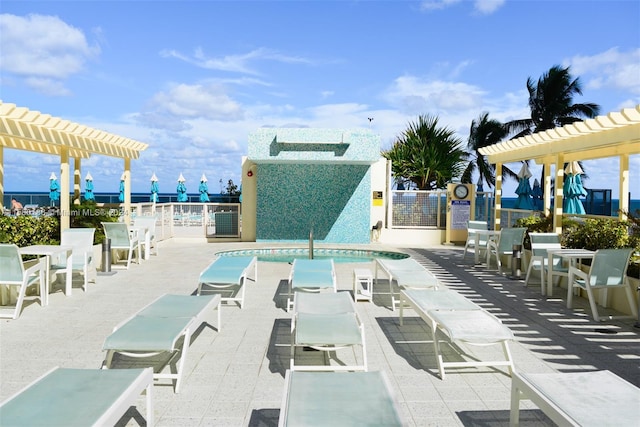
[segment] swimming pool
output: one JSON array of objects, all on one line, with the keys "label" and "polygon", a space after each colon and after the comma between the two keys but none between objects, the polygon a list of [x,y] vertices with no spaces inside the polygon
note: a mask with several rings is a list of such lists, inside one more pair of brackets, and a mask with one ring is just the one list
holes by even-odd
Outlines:
[{"label": "swimming pool", "polygon": [[[343,249],[321,248],[313,248],[314,259],[326,259],[331,258],[337,263],[348,263],[371,262],[377,258],[392,259],[401,259],[408,258],[409,255],[399,252],[367,250],[361,249]],[[295,258],[309,259],[309,248],[266,248],[261,249],[234,250],[217,252],[216,256],[256,256],[258,261],[273,262],[293,262]]]}]

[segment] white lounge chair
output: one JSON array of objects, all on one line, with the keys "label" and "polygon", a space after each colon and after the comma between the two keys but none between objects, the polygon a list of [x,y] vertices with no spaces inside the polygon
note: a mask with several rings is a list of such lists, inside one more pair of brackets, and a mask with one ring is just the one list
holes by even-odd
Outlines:
[{"label": "white lounge chair", "polygon": [[[291,345],[290,370],[327,371],[367,371],[367,364],[366,345],[363,324],[358,315],[352,298],[347,291],[336,293],[300,293],[296,295],[291,325]],[[296,348],[310,347],[315,350],[322,351],[326,359],[324,365],[296,364]],[[337,360],[337,351],[346,348],[353,349],[353,363],[349,364]],[[331,364],[331,353],[335,354],[338,364]],[[361,354],[357,356],[355,350],[358,346],[361,350]]]},{"label": "white lounge chair", "polygon": [[100,426],[115,425],[125,414],[131,406],[135,406],[141,394],[146,393],[146,426],[154,426],[152,397],[153,373],[152,368],[138,369],[105,370],[95,369],[73,369],[56,367],[1,404],[0,405],[0,425],[16,427],[57,426]]},{"label": "white lounge chair", "polygon": [[438,287],[438,279],[432,273],[413,258],[408,258],[396,260],[377,258],[375,266],[375,282],[378,283],[378,268],[384,271],[389,279],[389,283],[392,307],[393,312],[400,300],[396,298],[393,285],[394,280],[399,289],[429,289]]},{"label": "white lounge chair", "polygon": [[93,262],[93,247],[95,228],[70,228],[62,231],[61,236],[61,246],[72,246],[72,271],[67,271],[67,265],[66,258],[55,260],[50,267],[51,274],[71,274],[75,271],[81,272],[83,276],[83,288],[85,292],[88,290],[88,282],[91,281],[95,282],[97,274],[95,266]]},{"label": "white lounge chair", "polygon": [[597,308],[595,291],[599,290],[602,294],[602,306],[607,306],[608,291],[613,289],[620,288],[624,289],[632,316],[607,316],[607,318],[635,318],[639,315],[636,300],[626,274],[633,248],[622,248],[620,249],[601,249],[596,251],[589,271],[585,272],[574,266],[569,266],[569,277],[567,299],[567,307],[572,309],[572,297],[575,289],[584,289],[587,293],[594,320],[600,321],[601,317]]},{"label": "white lounge chair", "polygon": [[[118,353],[124,356],[135,358],[149,358],[166,352],[172,356],[167,363],[171,363],[179,357],[179,362],[175,368],[175,373],[163,373],[164,365],[154,375],[154,379],[170,379],[175,380],[175,393],[179,393],[185,364],[192,334],[204,323],[214,309],[217,309],[218,332],[221,328],[220,295],[197,296],[164,294],[138,312],[115,327],[113,333],[106,338],[102,349],[107,352],[104,368],[112,368],[114,355]],[[182,337],[182,345],[177,345]]]},{"label": "white lounge chair", "polygon": [[288,289],[287,310],[293,307],[295,294],[297,292],[311,292],[315,293],[324,291],[337,292],[337,284],[335,266],[333,259],[299,259],[295,258],[293,262],[288,281]]},{"label": "white lounge chair", "polygon": [[[430,326],[441,379],[445,379],[445,368],[453,368],[487,366],[507,366],[510,372],[514,369],[508,342],[515,339],[510,329],[503,325],[499,319],[465,297],[455,291],[446,289],[433,290],[425,289],[407,289],[401,291],[400,324],[403,325],[403,311],[405,303],[409,305]],[[438,329],[444,334],[452,345],[458,343],[476,346],[501,345],[504,357],[502,360],[483,361],[473,357],[466,357],[465,360],[445,362],[439,344]],[[460,357],[465,356],[464,351],[456,345]]]},{"label": "white lounge chair", "polygon": [[221,256],[208,265],[201,273],[199,277],[198,284],[197,295],[201,295],[204,287],[210,287],[215,289],[213,290],[231,292],[232,296],[226,297],[222,297],[222,301],[226,302],[233,301],[237,302],[242,309],[245,297],[245,285],[252,267],[254,270],[254,282],[258,282],[257,257],[241,256]]},{"label": "white lounge chair", "polygon": [[583,372],[539,374],[529,374],[514,372],[512,376],[510,426],[518,426],[520,401],[525,399],[530,400],[540,408],[552,421],[561,426],[624,426],[637,425],[639,415],[640,389],[609,371],[608,370]]},{"label": "white lounge chair", "polygon": [[[45,277],[45,259],[43,257],[35,261],[33,265],[25,269],[18,247],[13,244],[0,244],[0,300],[3,304],[2,308],[12,305],[13,309],[0,311],[0,318],[17,319],[21,312],[23,303],[28,286],[39,283],[40,298],[41,306],[47,291]],[[10,302],[15,298],[15,306]],[[11,289],[16,289],[15,293]]]},{"label": "white lounge chair", "polygon": [[335,373],[331,372],[293,372],[288,370],[285,375],[285,388],[279,418],[278,426],[326,426],[345,427],[376,426],[395,427],[407,425],[400,414],[399,406],[383,371]]}]

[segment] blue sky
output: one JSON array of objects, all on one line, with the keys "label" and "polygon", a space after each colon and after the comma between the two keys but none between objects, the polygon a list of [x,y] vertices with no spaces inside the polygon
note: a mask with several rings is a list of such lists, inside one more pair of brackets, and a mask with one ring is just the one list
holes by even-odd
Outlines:
[{"label": "blue sky", "polygon": [[[151,174],[158,175],[161,192],[174,192],[180,172],[184,175],[189,193],[196,192],[201,174],[206,174],[211,192],[219,192],[219,180],[240,182],[241,157],[247,153],[247,135],[261,127],[319,127],[342,128],[369,127],[381,136],[381,149],[388,149],[403,130],[421,114],[437,115],[441,125],[453,129],[466,144],[470,122],[485,111],[500,121],[529,117],[526,86],[527,77],[537,79],[553,65],[571,66],[572,75],[581,79],[584,93],[573,101],[598,103],[603,114],[640,104],[640,1],[561,1],[455,0],[427,1],[45,1],[3,0],[0,12],[0,100],[148,143],[149,147],[132,165],[132,191],[149,192]],[[59,158],[5,149],[5,191],[47,191],[50,172],[59,173]],[[94,178],[95,192],[117,192],[123,161],[98,155],[82,162],[83,177],[89,171]],[[611,188],[617,198],[618,159],[584,162],[590,188]],[[632,198],[640,198],[640,156],[631,156]],[[504,196],[514,192],[516,183],[506,183]],[[532,165],[533,176],[539,176],[540,167]]]}]

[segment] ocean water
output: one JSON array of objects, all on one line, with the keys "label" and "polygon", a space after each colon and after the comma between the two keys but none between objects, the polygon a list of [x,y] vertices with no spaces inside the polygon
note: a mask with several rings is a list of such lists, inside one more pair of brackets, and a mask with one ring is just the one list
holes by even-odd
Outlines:
[{"label": "ocean water", "polygon": [[[31,204],[42,206],[50,206],[49,192],[5,192],[3,200],[3,206],[9,208],[11,199],[14,197],[24,205]],[[95,193],[96,201],[100,203],[114,204],[118,204],[119,193]],[[215,203],[238,203],[238,196],[231,196],[219,194],[209,194],[210,202]],[[145,203],[150,201],[150,193],[131,193],[132,203]],[[166,203],[177,202],[177,193],[159,193],[159,203]],[[502,207],[508,209],[514,207],[517,198],[512,198],[502,197]],[[610,216],[618,216],[619,199],[612,199]],[[633,213],[640,209],[640,199],[632,199],[630,202],[630,212]],[[199,194],[188,194],[188,201],[194,203],[199,203]],[[604,214],[598,212],[595,214]]]},{"label": "ocean water", "polygon": [[[506,209],[514,208],[517,198],[508,198],[502,197],[502,207]],[[611,210],[608,216],[618,216],[619,203],[619,199],[611,199]],[[629,209],[632,214],[635,214],[637,210],[640,210],[640,200],[636,199],[631,199]],[[600,215],[605,214],[600,212],[592,212],[595,214]],[[585,205],[585,209],[588,210],[588,206]],[[552,205],[553,207],[553,200]]]},{"label": "ocean water", "polygon": [[[11,200],[14,197],[24,205],[52,206],[48,192],[5,192],[3,199],[3,206],[9,208]],[[119,204],[119,193],[95,193],[96,202],[110,204]],[[210,193],[209,198],[211,203],[238,203],[238,196],[232,196]],[[131,193],[131,199],[132,203],[143,203],[150,202],[150,193]],[[177,202],[177,193],[158,193],[159,203],[166,203]],[[188,194],[188,202],[199,203],[199,193],[194,194]]]}]

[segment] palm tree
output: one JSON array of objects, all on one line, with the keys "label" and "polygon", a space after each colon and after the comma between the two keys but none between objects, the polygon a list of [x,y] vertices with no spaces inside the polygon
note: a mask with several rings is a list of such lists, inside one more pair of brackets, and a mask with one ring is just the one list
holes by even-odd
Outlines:
[{"label": "palm tree", "polygon": [[582,85],[578,76],[574,80],[570,73],[570,67],[563,68],[556,64],[538,79],[537,84],[530,76],[527,81],[527,87],[529,94],[529,105],[531,113],[531,118],[511,121],[505,125],[509,133],[516,133],[513,138],[519,137],[533,133],[543,131],[597,116],[600,110],[600,105],[593,103],[573,104],[574,95],[582,95]]},{"label": "palm tree", "polygon": [[427,115],[420,115],[417,122],[409,123],[408,127],[396,141],[391,149],[382,152],[382,156],[392,161],[392,171],[396,178],[400,177],[414,183],[419,190],[431,190],[445,187],[447,183],[461,175],[467,155],[461,147],[462,142],[451,129],[438,127],[438,118]]},{"label": "palm tree", "polygon": [[[473,120],[471,124],[467,145],[470,159],[462,175],[461,181],[464,183],[472,183],[472,174],[477,170],[480,178],[480,182],[486,182],[489,187],[495,187],[495,168],[493,164],[488,163],[485,157],[477,150],[498,143],[507,136],[507,131],[504,125],[500,122],[494,119],[489,119],[489,112],[484,112],[478,118]],[[514,172],[507,168],[503,168],[504,174],[510,176]]]},{"label": "palm tree", "polygon": [[[529,94],[529,105],[532,118],[516,120],[506,123],[505,126],[509,133],[515,133],[515,138],[547,130],[586,119],[596,117],[600,111],[600,105],[593,103],[587,103],[573,104],[574,95],[582,95],[582,86],[579,77],[573,78],[570,72],[570,67],[563,68],[558,65],[554,65],[535,82],[530,76],[527,81],[527,87]],[[545,171],[543,165],[540,181],[544,181]]]}]

